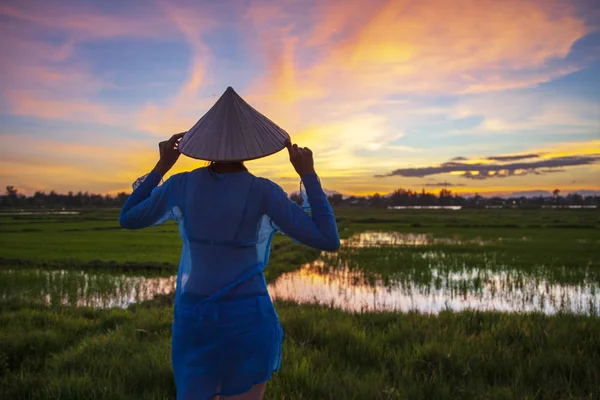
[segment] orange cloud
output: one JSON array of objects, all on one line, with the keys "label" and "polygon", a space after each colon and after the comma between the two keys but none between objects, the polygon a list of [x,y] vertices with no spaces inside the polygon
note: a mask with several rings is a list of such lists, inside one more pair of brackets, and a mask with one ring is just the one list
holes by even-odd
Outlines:
[{"label": "orange cloud", "polygon": [[[324,7],[315,24],[316,28],[306,34],[290,35],[301,43],[319,43],[328,50],[307,69],[291,72],[284,66],[274,68],[270,71],[283,71],[273,82],[290,84],[284,88],[271,88],[283,100],[298,88],[328,88],[327,93],[337,94],[339,98],[374,96],[381,98],[388,94],[403,92],[435,92],[439,93],[485,91],[527,86],[554,78],[576,70],[580,66],[572,65],[550,68],[544,63],[553,59],[564,59],[574,42],[589,32],[584,22],[572,15],[573,11],[557,2],[464,0],[454,2],[429,0],[416,2],[390,0],[380,5],[370,1],[341,3],[336,6]],[[364,19],[366,15],[371,17],[359,30],[353,31],[352,20]],[[554,13],[559,6],[563,10],[559,16]],[[295,76],[292,83],[284,77],[290,75]],[[274,84],[264,82],[266,88]],[[524,75],[519,79],[519,70]]]},{"label": "orange cloud", "polygon": [[[388,114],[373,113],[369,109],[389,102],[390,95],[453,94],[496,91],[525,87],[548,81],[575,71],[583,67],[564,61],[550,65],[551,60],[565,60],[573,43],[591,31],[582,20],[575,16],[573,8],[563,2],[468,0],[452,2],[441,0],[414,1],[396,0],[366,1],[318,2],[314,8],[301,15],[297,13],[298,2],[262,2],[245,14],[245,30],[257,33],[246,35],[246,40],[268,64],[265,72],[249,89],[246,98],[260,110],[290,132],[294,138],[319,151],[325,173],[336,174],[366,163],[377,169],[405,153],[401,147],[383,157],[369,156],[368,152],[390,147],[403,133],[389,124],[390,116],[426,112],[408,104],[389,104]],[[453,110],[430,110],[449,114]]]}]

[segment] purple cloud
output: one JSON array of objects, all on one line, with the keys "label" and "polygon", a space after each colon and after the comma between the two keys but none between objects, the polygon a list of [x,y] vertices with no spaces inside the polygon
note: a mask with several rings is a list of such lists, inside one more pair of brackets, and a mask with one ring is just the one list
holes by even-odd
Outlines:
[{"label": "purple cloud", "polygon": [[439,182],[435,183],[428,183],[421,186],[428,187],[441,187],[445,186],[450,187],[459,187],[466,186],[465,184],[461,184],[445,182]]},{"label": "purple cloud", "polygon": [[516,155],[498,156],[494,156],[488,157],[485,159],[492,161],[498,161],[502,162],[507,161],[517,161],[527,159],[535,158],[539,158],[541,154],[523,154],[521,155]]},{"label": "purple cloud", "polygon": [[571,167],[594,164],[600,162],[600,154],[586,155],[563,156],[528,162],[519,162],[504,164],[484,164],[480,163],[470,164],[450,161],[436,166],[397,169],[385,175],[377,175],[374,177],[387,177],[391,176],[414,177],[421,178],[432,175],[445,174],[458,171],[465,171],[461,176],[465,178],[480,180],[491,178],[500,178],[514,176],[522,176],[532,174],[540,175],[549,173],[564,172],[566,167]]}]

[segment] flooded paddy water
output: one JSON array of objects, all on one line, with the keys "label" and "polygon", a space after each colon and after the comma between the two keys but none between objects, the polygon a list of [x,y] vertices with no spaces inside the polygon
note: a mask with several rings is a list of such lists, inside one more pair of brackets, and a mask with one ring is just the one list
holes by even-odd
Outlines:
[{"label": "flooded paddy water", "polygon": [[490,269],[465,267],[462,271],[449,271],[445,269],[431,268],[430,279],[426,281],[418,281],[402,276],[388,278],[387,282],[376,275],[368,277],[362,272],[345,267],[328,270],[324,263],[320,261],[304,266],[298,271],[284,274],[270,287],[271,297],[305,303],[316,303],[328,305],[350,311],[418,311],[426,313],[437,313],[444,310],[458,311],[468,309],[484,310],[488,311],[523,312],[539,311],[550,314],[560,311],[589,314],[597,314],[600,307],[600,291],[597,283],[588,282],[576,285],[568,284],[552,284],[547,281],[516,270],[495,271]]},{"label": "flooded paddy water", "polygon": [[172,293],[175,287],[175,276],[164,277],[160,276],[151,277],[127,274],[121,274],[109,271],[85,271],[69,269],[61,270],[19,268],[0,270],[0,297],[39,301],[49,305],[57,305],[102,308],[120,307],[125,308],[132,304],[153,299],[158,295],[166,295]]},{"label": "flooded paddy water", "polygon": [[[341,250],[336,253],[323,252],[318,259],[296,270],[282,275],[268,286],[272,297],[302,303],[317,303],[355,312],[390,311],[436,313],[447,309],[456,311],[468,309],[525,312],[537,311],[549,314],[564,312],[598,315],[600,308],[599,281],[582,274],[583,279],[562,281],[548,274],[544,264],[524,269],[500,259],[486,248],[508,240],[525,242],[531,240],[526,236],[508,239],[464,238],[460,236],[438,237],[431,234],[370,231],[357,234],[343,241]],[[33,299],[52,305],[89,306],[97,308],[124,307],[162,295],[173,293],[175,286],[175,276],[153,276],[97,271],[35,269],[24,268],[0,269],[0,297]],[[469,252],[445,251],[460,246],[477,250]]]}]

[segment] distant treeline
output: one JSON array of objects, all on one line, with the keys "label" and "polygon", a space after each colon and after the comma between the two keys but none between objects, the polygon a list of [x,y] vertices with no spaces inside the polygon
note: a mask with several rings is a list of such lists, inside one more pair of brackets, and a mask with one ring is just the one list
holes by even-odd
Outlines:
[{"label": "distant treeline", "polygon": [[[583,196],[576,193],[571,193],[565,196],[560,196],[560,191],[555,189],[552,196],[524,197],[484,197],[476,194],[470,197],[463,197],[447,189],[443,189],[437,194],[423,191],[417,192],[410,190],[399,189],[388,195],[383,195],[376,193],[370,196],[355,196],[345,197],[340,194],[334,194],[327,197],[333,206],[391,207],[400,206],[451,206],[474,207],[522,207],[561,206],[600,206],[600,196]],[[48,209],[95,208],[121,208],[130,195],[124,192],[114,195],[105,195],[83,192],[60,194],[54,191],[46,192],[38,191],[30,196],[23,195],[13,186],[7,186],[5,195],[0,196],[0,206],[4,208],[44,208]],[[295,192],[289,197],[294,201],[301,203],[301,197]]]},{"label": "distant treeline", "polygon": [[75,193],[69,192],[66,194],[59,194],[54,191],[48,193],[41,191],[36,191],[33,195],[29,196],[19,193],[17,189],[13,186],[7,186],[5,195],[1,196],[0,204],[2,207],[27,208],[47,208],[51,209],[68,208],[97,207],[121,207],[130,195],[124,192],[120,193],[115,196],[79,192]]},{"label": "distant treeline", "polygon": [[[476,207],[511,207],[516,206],[520,207],[565,206],[600,206],[600,196],[583,196],[576,193],[571,193],[565,196],[560,196],[560,191],[555,188],[553,196],[523,197],[486,197],[479,195],[464,197],[457,194],[448,189],[441,189],[438,194],[423,191],[419,192],[402,189],[398,189],[388,196],[377,193],[371,196],[355,196],[345,197],[340,194],[328,195],[329,202],[334,206],[346,205],[351,206],[380,207],[414,207],[419,206],[424,207],[447,206]],[[290,198],[300,204],[302,198],[297,194],[293,194]]]}]

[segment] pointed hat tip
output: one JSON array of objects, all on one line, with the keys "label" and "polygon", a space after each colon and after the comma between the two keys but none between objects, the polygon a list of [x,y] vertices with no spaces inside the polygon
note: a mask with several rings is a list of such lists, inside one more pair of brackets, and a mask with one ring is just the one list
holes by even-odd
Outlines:
[{"label": "pointed hat tip", "polygon": [[234,91],[234,89],[230,86],[228,86],[226,90],[227,91]]}]

